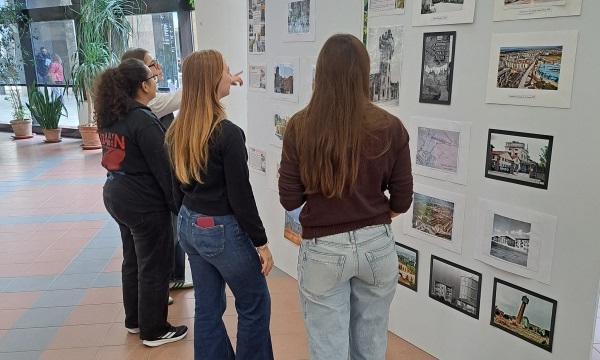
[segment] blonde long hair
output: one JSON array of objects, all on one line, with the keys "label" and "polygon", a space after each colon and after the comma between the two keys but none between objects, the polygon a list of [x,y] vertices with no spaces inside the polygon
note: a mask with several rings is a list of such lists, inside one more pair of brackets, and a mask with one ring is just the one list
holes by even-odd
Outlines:
[{"label": "blonde long hair", "polygon": [[226,118],[224,108],[219,99],[217,90],[224,68],[224,63],[222,55],[214,50],[195,51],[185,58],[182,65],[182,77],[184,84],[180,110],[175,120],[167,131],[165,140],[171,163],[176,177],[182,184],[189,184],[193,181],[203,183],[202,176],[206,174],[209,149],[209,141],[219,122]]}]

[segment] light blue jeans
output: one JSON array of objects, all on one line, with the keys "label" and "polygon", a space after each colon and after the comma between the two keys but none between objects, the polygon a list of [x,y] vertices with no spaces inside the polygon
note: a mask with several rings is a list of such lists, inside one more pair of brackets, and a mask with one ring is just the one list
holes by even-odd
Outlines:
[{"label": "light blue jeans", "polygon": [[298,261],[298,275],[300,300],[308,335],[310,360],[384,360],[386,352],[389,308],[397,286],[397,258],[395,253],[393,236],[389,224],[365,227],[354,231],[302,241]]}]

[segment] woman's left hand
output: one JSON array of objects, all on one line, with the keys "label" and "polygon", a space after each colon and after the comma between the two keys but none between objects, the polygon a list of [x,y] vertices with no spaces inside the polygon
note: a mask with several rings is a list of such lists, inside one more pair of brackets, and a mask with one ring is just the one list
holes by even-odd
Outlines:
[{"label": "woman's left hand", "polygon": [[261,271],[266,277],[274,266],[274,261],[271,253],[268,247],[265,247],[261,249],[257,248],[258,253],[261,261],[262,267],[262,271]]}]

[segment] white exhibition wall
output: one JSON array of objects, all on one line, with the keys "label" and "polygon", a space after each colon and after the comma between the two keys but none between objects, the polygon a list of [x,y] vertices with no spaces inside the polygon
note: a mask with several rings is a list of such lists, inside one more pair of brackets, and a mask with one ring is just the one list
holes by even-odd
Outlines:
[{"label": "white exhibition wall", "polygon": [[[600,276],[600,246],[597,216],[600,193],[594,185],[600,174],[594,146],[600,133],[598,87],[600,76],[595,62],[600,58],[600,49],[598,45],[600,0],[583,0],[581,16],[511,21],[493,22],[493,0],[477,0],[474,24],[412,27],[412,11],[421,1],[406,1],[406,14],[372,18],[369,25],[404,25],[404,42],[399,106],[384,108],[401,119],[408,128],[412,116],[471,122],[468,173],[465,185],[415,175],[415,183],[464,195],[466,199],[461,253],[456,253],[402,233],[402,217],[392,222],[396,240],[419,251],[418,292],[399,286],[391,309],[390,330],[436,357],[445,360],[491,360],[522,359],[589,360],[596,316],[598,287]],[[536,32],[579,29],[571,105],[569,109],[485,104],[490,48],[492,34]],[[272,63],[273,57],[300,57],[300,80],[304,78],[303,58],[317,56],[321,46],[331,34],[343,32],[359,36],[362,30],[363,0],[316,0],[316,38],[314,42],[284,42],[287,14],[287,0],[266,0],[266,53],[261,55],[247,54],[247,2],[240,0],[198,0],[196,4],[200,48],[216,48],[224,53],[233,71],[244,68],[247,80],[247,64]],[[557,217],[557,223],[550,285],[503,271],[474,259],[479,198]],[[555,136],[548,190],[484,178],[488,128]],[[493,283],[496,277],[558,301],[552,354],[490,325]],[[280,150],[271,145],[273,109],[297,110],[304,106],[307,90],[303,81],[295,81],[295,86],[300,86],[299,104],[271,98],[272,84],[267,93],[247,91],[247,87],[233,90],[226,102],[230,119],[246,129],[248,145],[265,149],[269,154]],[[457,31],[452,102],[450,106],[418,103],[423,32]],[[478,320],[428,298],[429,268],[431,254],[452,261],[482,274],[480,313]],[[283,238],[284,212],[278,201],[278,194],[268,188],[268,177],[252,172],[251,178],[260,213],[268,233],[277,266],[296,278],[297,246]]]}]

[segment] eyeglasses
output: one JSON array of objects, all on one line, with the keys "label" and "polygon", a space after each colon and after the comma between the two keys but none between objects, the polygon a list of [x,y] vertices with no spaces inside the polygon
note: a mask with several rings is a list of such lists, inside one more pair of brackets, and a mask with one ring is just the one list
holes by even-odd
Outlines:
[{"label": "eyeglasses", "polygon": [[144,82],[149,80],[152,79],[157,83],[158,83],[158,76],[159,75],[155,74],[150,77],[144,80]]},{"label": "eyeglasses", "polygon": [[160,64],[158,60],[154,59],[148,66],[149,67],[154,67],[158,69],[160,66]]}]

